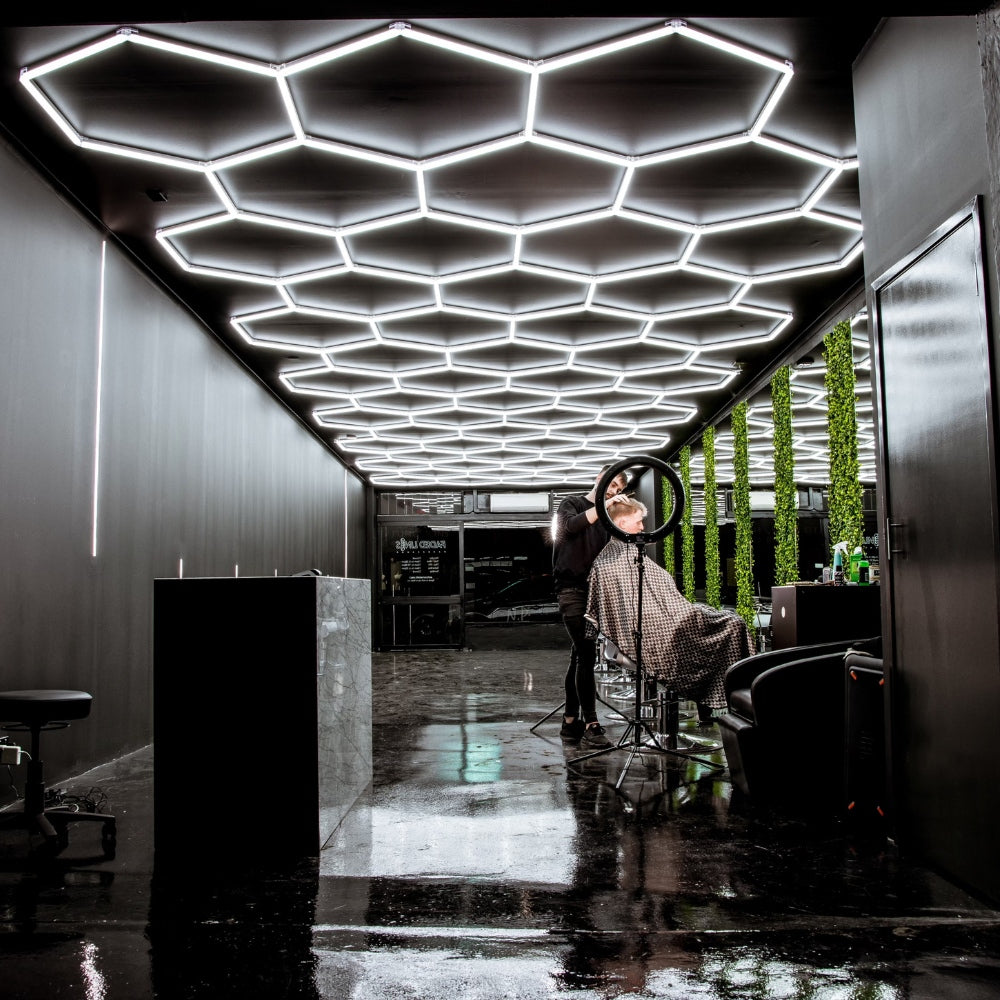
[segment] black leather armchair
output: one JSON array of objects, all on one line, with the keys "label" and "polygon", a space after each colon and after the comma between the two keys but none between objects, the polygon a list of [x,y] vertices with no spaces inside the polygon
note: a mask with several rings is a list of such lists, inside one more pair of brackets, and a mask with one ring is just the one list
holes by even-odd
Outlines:
[{"label": "black leather armchair", "polygon": [[754,800],[791,806],[797,811],[837,810],[841,807],[844,793],[845,687],[844,657],[848,649],[871,647],[878,640],[845,640],[766,652],[739,661],[727,671],[725,683],[728,706],[727,713],[717,718],[734,786]]}]

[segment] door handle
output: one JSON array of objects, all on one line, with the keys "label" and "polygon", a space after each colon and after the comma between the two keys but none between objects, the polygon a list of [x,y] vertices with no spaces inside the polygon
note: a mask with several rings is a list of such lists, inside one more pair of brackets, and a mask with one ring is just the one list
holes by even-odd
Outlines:
[{"label": "door handle", "polygon": [[890,560],[894,554],[905,557],[906,553],[905,547],[900,543],[905,540],[900,537],[905,530],[906,524],[902,521],[894,522],[887,518],[886,521],[886,535],[888,543],[888,552]]}]

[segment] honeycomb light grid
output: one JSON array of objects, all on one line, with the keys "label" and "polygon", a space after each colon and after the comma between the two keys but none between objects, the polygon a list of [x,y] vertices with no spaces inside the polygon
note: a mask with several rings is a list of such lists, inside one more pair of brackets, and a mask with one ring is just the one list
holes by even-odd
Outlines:
[{"label": "honeycomb light grid", "polygon": [[[398,22],[280,65],[169,39],[128,27],[22,71],[21,82],[68,140],[93,155],[130,157],[202,175],[217,201],[218,210],[162,228],[155,235],[176,267],[208,281],[250,283],[273,291],[276,307],[231,317],[232,328],[254,352],[295,352],[314,361],[283,369],[279,382],[290,397],[315,398],[312,416],[319,430],[377,486],[508,485],[589,481],[595,464],[665,447],[699,416],[688,396],[726,390],[738,368],[714,356],[775,340],[794,318],[791,313],[745,303],[754,287],[844,269],[862,253],[861,223],[822,208],[823,196],[857,163],[767,135],[765,127],[793,78],[793,65],[678,20],[543,59],[529,59]],[[450,59],[483,64],[520,99],[516,130],[416,157],[309,131],[299,95],[314,76],[400,41],[446,53]],[[67,67],[85,65],[124,44],[189,67],[208,62],[237,86],[273,86],[285,116],[282,137],[199,161],[155,140],[139,147],[78,130],[50,86]],[[546,131],[545,100],[567,73],[625,58],[673,37],[753,73],[766,94],[735,127],[719,135],[659,136],[658,145],[636,152],[611,134],[595,137],[585,109]],[[648,172],[685,159],[724,155],[755,149],[803,166],[804,185],[794,206],[699,222],[671,216],[646,199],[632,203],[629,195]],[[265,160],[279,164],[305,152],[332,165],[361,165],[380,180],[342,210],[342,224],[283,215],[281,202],[241,204],[241,173]],[[843,232],[840,256],[804,264],[793,258],[767,270],[735,270],[706,263],[698,253],[719,238],[797,224]],[[481,171],[534,162],[587,178],[589,196],[572,190],[541,204],[522,189],[518,206],[483,202],[478,212],[457,211],[442,180],[473,165]],[[463,257],[427,263],[419,244],[427,226],[465,234]],[[804,416],[796,428],[796,451],[803,477],[819,471],[824,446]],[[274,233],[294,233],[302,252],[275,262],[250,246]],[[566,231],[578,237],[579,261],[553,261],[545,240]],[[634,242],[638,233],[650,249],[640,262],[595,253],[599,246]],[[246,249],[239,266],[214,260],[204,244],[207,234]],[[750,456],[753,482],[769,481],[770,462],[762,445]],[[357,289],[392,290],[394,305],[373,310]],[[702,339],[687,330],[703,317],[714,317],[727,330]],[[599,320],[616,325],[613,339],[592,341],[581,332]],[[720,480],[726,476],[727,437],[719,436]],[[754,406],[750,420],[766,437],[768,419]],[[560,337],[546,337],[546,324],[559,324]]]}]

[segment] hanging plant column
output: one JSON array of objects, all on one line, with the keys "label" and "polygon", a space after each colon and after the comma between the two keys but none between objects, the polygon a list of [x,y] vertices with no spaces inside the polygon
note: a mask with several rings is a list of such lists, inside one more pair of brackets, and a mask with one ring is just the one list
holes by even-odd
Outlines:
[{"label": "hanging plant column", "polygon": [[753,569],[752,524],[750,514],[749,464],[747,418],[747,402],[743,401],[735,406],[732,412],[732,426],[734,441],[734,502],[736,541],[737,613],[744,619],[752,635],[756,637],[756,612],[753,590]]},{"label": "hanging plant column", "polygon": [[704,462],[705,532],[704,536],[706,585],[705,600],[708,605],[715,608],[721,608],[721,582],[718,516],[716,497],[717,489],[715,459],[715,429],[709,426],[703,433],[702,439]]},{"label": "hanging plant column", "polygon": [[[673,510],[674,493],[670,483],[665,476],[660,476],[661,488],[661,523],[666,521],[670,516]],[[663,562],[664,568],[669,575],[674,576],[675,572],[675,534],[672,532],[663,538],[662,542]]]},{"label": "hanging plant column", "polygon": [[681,526],[682,548],[682,582],[684,595],[690,602],[695,600],[694,532],[693,525],[693,509],[690,484],[690,472],[691,450],[689,446],[681,448],[680,457],[681,479],[684,492],[684,508]]},{"label": "hanging plant column", "polygon": [[775,535],[775,584],[783,585],[799,580],[798,559],[798,491],[795,483],[792,432],[792,414],[790,384],[790,369],[785,366],[776,371],[771,381],[775,507],[774,525]]},{"label": "hanging plant column", "polygon": [[828,504],[830,539],[831,546],[840,541],[847,541],[849,554],[863,541],[863,492],[859,477],[856,410],[855,405],[855,377],[850,323],[843,320],[824,338],[825,379],[828,414],[829,454],[830,474]]}]

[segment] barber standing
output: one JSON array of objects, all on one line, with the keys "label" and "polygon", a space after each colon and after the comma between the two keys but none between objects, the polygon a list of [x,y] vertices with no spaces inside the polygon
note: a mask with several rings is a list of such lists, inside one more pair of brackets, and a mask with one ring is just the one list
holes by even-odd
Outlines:
[{"label": "barber standing", "polygon": [[[560,503],[555,519],[553,543],[553,579],[560,613],[572,643],[571,657],[565,680],[565,710],[560,735],[567,740],[580,740],[594,749],[611,745],[597,717],[596,705],[595,662],[595,642],[586,636],[584,615],[587,607],[589,573],[594,560],[608,541],[608,533],[598,518],[596,499],[598,484],[610,466],[605,465],[600,471],[589,493],[569,495]],[[602,502],[624,490],[627,481],[623,473],[611,480]]]}]

